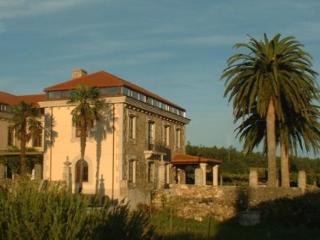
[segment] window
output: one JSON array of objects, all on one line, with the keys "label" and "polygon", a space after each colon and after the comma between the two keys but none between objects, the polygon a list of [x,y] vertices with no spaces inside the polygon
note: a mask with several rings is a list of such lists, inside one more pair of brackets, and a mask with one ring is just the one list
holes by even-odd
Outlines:
[{"label": "window", "polygon": [[148,182],[150,183],[154,182],[154,164],[153,162],[149,162],[148,165]]},{"label": "window", "polygon": [[136,181],[136,161],[134,160],[130,160],[128,166],[128,179],[129,183],[135,183]]},{"label": "window", "polygon": [[69,90],[65,90],[63,91],[52,91],[48,93],[48,99],[62,99],[69,98],[71,94],[71,91]]},{"label": "window", "polygon": [[4,111],[5,112],[9,110],[8,107],[8,105],[6,105],[0,104],[0,111]]},{"label": "window", "polygon": [[120,87],[103,87],[105,88],[100,88],[99,90],[101,95],[109,94],[111,95],[120,93],[121,91]]},{"label": "window", "polygon": [[81,129],[80,124],[76,124],[75,128],[76,130],[76,137],[80,137],[81,135]]},{"label": "window", "polygon": [[[76,137],[80,137],[81,135],[81,129],[80,122],[78,122],[75,127],[75,131]],[[90,129],[94,126],[94,121],[92,120],[91,119],[88,123],[86,136],[88,137],[88,133]]]},{"label": "window", "polygon": [[176,137],[175,135],[176,145],[175,143],[176,147],[176,148],[180,148],[181,146],[181,131],[178,127],[178,129],[176,129]]},{"label": "window", "polygon": [[8,129],[7,144],[9,146],[13,146],[14,136],[14,128],[11,126],[9,126]]},{"label": "window", "polygon": [[160,107],[161,102],[159,102],[159,101],[154,99],[153,102],[153,106],[158,107]]},{"label": "window", "polygon": [[165,127],[164,125],[164,130],[163,141],[166,146],[169,146],[170,142],[170,126],[166,125]]},{"label": "window", "polygon": [[147,99],[145,95],[140,93],[140,97],[139,100],[145,102],[146,102],[146,98]]},{"label": "window", "polygon": [[32,146],[35,147],[41,147],[42,145],[42,133],[40,130],[39,133],[37,135],[32,138]]},{"label": "window", "polygon": [[123,94],[129,96],[129,89],[127,88],[122,88],[122,90]]},{"label": "window", "polygon": [[134,115],[130,115],[129,118],[129,138],[131,139],[135,139],[136,137],[136,117]]},{"label": "window", "polygon": [[80,182],[81,168],[82,165],[82,182],[88,182],[88,163],[86,161],[82,160],[78,160],[75,166],[75,180],[78,184]]},{"label": "window", "polygon": [[139,93],[135,91],[132,91],[132,97],[136,99],[139,99]]},{"label": "window", "polygon": [[153,104],[153,99],[151,97],[147,97],[147,103],[151,104],[152,106]]},{"label": "window", "polygon": [[155,138],[155,123],[151,121],[149,121],[148,124],[148,150],[153,150],[154,146]]}]

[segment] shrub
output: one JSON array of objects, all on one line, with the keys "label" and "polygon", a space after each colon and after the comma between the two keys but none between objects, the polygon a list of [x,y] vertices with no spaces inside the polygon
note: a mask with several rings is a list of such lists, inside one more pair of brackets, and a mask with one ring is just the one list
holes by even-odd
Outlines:
[{"label": "shrub", "polygon": [[45,186],[33,181],[18,181],[0,188],[0,239],[22,239],[32,239],[36,240],[45,239],[51,240],[66,239],[134,239],[152,239],[153,235],[153,228],[150,223],[148,215],[143,211],[138,211],[130,212],[128,205],[124,204],[107,201],[102,207],[89,206],[89,198],[82,195],[74,195],[66,190],[62,184],[52,184]]},{"label": "shrub", "polygon": [[1,191],[0,200],[0,225],[1,223],[0,233],[1,239],[80,239],[88,239],[86,225],[88,220],[85,207],[86,203],[83,198],[71,194],[65,191],[61,186],[57,185],[51,186],[46,189],[39,189],[40,185],[38,183],[29,181],[19,181],[7,187]]},{"label": "shrub", "polygon": [[262,220],[268,223],[281,224],[294,227],[300,225],[319,228],[320,216],[320,208],[319,204],[320,200],[320,195],[319,191],[314,193],[308,193],[302,196],[291,199],[285,198],[259,204],[256,208],[261,211],[262,215]]},{"label": "shrub", "polygon": [[150,217],[147,212],[142,210],[138,210],[130,212],[127,204],[110,204],[110,202],[105,205],[101,211],[101,214],[95,215],[94,223],[96,223],[96,227],[94,233],[94,239],[105,239],[124,240],[128,239],[139,240],[149,240],[153,239],[154,233],[153,227],[150,223]]}]

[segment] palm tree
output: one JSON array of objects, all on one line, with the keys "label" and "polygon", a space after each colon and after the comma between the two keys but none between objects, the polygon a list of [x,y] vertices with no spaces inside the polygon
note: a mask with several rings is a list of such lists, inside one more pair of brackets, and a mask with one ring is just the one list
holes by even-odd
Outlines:
[{"label": "palm tree", "polygon": [[12,107],[12,117],[10,121],[13,123],[13,127],[15,134],[17,138],[20,142],[20,174],[24,176],[27,172],[26,151],[26,146],[29,140],[33,137],[40,135],[42,130],[41,122],[39,121],[40,113],[38,108],[31,104],[26,103],[22,101],[21,103],[17,105]]},{"label": "palm tree", "polygon": [[[280,144],[281,152],[281,187],[290,187],[289,168],[289,153],[296,154],[299,147],[303,151],[310,152],[312,149],[314,153],[317,153],[320,148],[320,124],[318,121],[320,114],[319,107],[310,104],[310,106],[299,114],[292,111],[286,107],[286,111],[285,122],[276,121],[276,135],[277,143]],[[238,138],[244,141],[244,151],[247,153],[252,152],[253,148],[264,142],[265,144],[265,137],[266,129],[265,120],[260,118],[258,114],[252,114],[249,118],[242,122],[236,129]]]},{"label": "palm tree", "polygon": [[71,111],[73,124],[79,128],[80,134],[80,147],[81,157],[80,161],[79,184],[79,192],[83,191],[82,190],[83,176],[83,167],[86,144],[88,132],[93,126],[95,121],[101,119],[101,114],[103,110],[105,105],[105,101],[100,98],[100,93],[98,89],[90,87],[86,85],[78,85],[74,91],[72,91],[70,98],[69,103],[76,104],[75,108]]},{"label": "palm tree", "polygon": [[264,39],[259,41],[251,37],[248,43],[241,43],[235,44],[235,48],[243,48],[249,52],[236,54],[230,57],[227,62],[228,66],[224,70],[221,78],[226,80],[225,96],[229,96],[228,101],[233,100],[235,122],[242,118],[247,118],[256,113],[260,118],[265,120],[266,124],[266,143],[268,163],[268,186],[273,187],[277,186],[276,149],[276,121],[284,121],[285,113],[281,103],[281,95],[285,98],[286,102],[293,106],[293,111],[298,113],[305,109],[309,103],[305,100],[317,95],[317,89],[315,85],[315,78],[317,73],[311,69],[311,56],[302,49],[303,46],[291,36],[282,38],[280,34],[276,34],[270,41],[265,34]]},{"label": "palm tree", "polygon": [[310,152],[312,149],[314,153],[317,153],[320,148],[320,124],[318,120],[320,116],[319,108],[316,106],[311,104],[299,114],[298,114],[293,111],[287,111],[286,122],[282,123],[279,123],[279,135],[281,147],[281,187],[290,187],[289,166],[289,152],[296,154],[298,147],[303,151]]}]

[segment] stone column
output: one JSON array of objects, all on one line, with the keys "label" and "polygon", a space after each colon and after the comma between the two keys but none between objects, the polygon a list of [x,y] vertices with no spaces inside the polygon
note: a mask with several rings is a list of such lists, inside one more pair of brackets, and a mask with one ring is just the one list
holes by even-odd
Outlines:
[{"label": "stone column", "polygon": [[214,187],[218,186],[219,169],[219,165],[214,165],[212,169],[213,185]]},{"label": "stone column", "polygon": [[6,177],[6,165],[2,164],[0,164],[0,180],[4,180]]},{"label": "stone column", "polygon": [[298,173],[298,187],[302,189],[303,190],[307,189],[306,188],[306,172],[304,170],[300,170]]},{"label": "stone column", "polygon": [[194,176],[195,178],[195,185],[203,185],[203,172],[201,168],[197,168],[196,167]]},{"label": "stone column", "polygon": [[185,184],[186,182],[186,176],[185,171],[184,169],[180,169],[179,167],[178,172],[178,184]]},{"label": "stone column", "polygon": [[206,185],[206,173],[207,163],[200,163],[200,168],[202,171],[202,185]]},{"label": "stone column", "polygon": [[258,185],[258,172],[256,168],[250,168],[249,179],[249,186],[252,187],[257,187]]},{"label": "stone column", "polygon": [[169,163],[167,164],[166,165],[166,182],[164,183],[169,184],[171,183],[171,177],[172,173],[171,175],[171,169],[172,167],[170,163]]},{"label": "stone column", "polygon": [[35,180],[35,169],[33,167],[31,174],[31,180]]},{"label": "stone column", "polygon": [[169,170],[170,170],[170,176],[169,183],[171,184],[175,184],[179,183],[177,181],[178,176],[177,175],[177,171],[176,167],[171,164],[169,165],[171,166]]},{"label": "stone column", "polygon": [[158,188],[164,188],[164,187],[166,180],[165,162],[161,161],[159,162],[158,171]]},{"label": "stone column", "polygon": [[71,162],[68,161],[68,157],[65,163],[64,161],[64,167],[63,178],[66,183],[66,185],[67,189],[71,191],[72,189],[72,183],[71,166]]}]

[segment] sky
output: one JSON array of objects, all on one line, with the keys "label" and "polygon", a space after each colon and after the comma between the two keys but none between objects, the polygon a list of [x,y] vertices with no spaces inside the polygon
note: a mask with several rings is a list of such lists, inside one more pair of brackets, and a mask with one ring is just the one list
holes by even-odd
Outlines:
[{"label": "sky", "polygon": [[226,59],[237,51],[232,46],[238,42],[248,42],[248,35],[260,39],[266,32],[270,37],[279,32],[284,36],[292,35],[305,45],[305,49],[313,56],[314,69],[320,73],[320,0],[314,0],[223,0],[58,0],[52,1],[44,0],[0,0],[0,90],[16,94],[26,94],[41,93],[44,88],[50,85],[70,79],[72,68],[82,68],[91,73],[104,70],[148,89],[184,107],[191,121],[187,129],[187,139],[193,144],[211,146],[234,146],[241,150],[241,145],[235,137],[232,109],[223,95],[224,89],[224,82],[220,80],[221,73],[226,66]]}]

